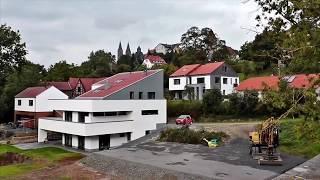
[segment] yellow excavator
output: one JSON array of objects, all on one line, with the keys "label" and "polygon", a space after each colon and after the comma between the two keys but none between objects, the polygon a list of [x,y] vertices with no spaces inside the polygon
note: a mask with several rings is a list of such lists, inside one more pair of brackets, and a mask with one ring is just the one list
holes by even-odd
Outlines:
[{"label": "yellow excavator", "polygon": [[296,100],[292,107],[278,118],[271,117],[265,121],[258,127],[256,131],[250,132],[249,133],[249,139],[250,143],[249,148],[249,152],[252,157],[257,160],[259,165],[282,165],[282,160],[279,153],[277,153],[277,148],[279,145],[280,122],[280,120],[288,116],[291,111],[295,108],[297,104],[304,96],[302,95],[301,97]]}]

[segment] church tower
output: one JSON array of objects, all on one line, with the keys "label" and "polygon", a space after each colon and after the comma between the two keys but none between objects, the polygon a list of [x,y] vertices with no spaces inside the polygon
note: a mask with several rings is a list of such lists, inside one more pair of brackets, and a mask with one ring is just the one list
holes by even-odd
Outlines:
[{"label": "church tower", "polygon": [[126,50],[126,54],[127,56],[131,56],[131,52],[130,47],[128,42]]},{"label": "church tower", "polygon": [[123,51],[121,43],[121,41],[120,41],[118,49],[118,53],[117,60],[119,60],[123,55]]}]

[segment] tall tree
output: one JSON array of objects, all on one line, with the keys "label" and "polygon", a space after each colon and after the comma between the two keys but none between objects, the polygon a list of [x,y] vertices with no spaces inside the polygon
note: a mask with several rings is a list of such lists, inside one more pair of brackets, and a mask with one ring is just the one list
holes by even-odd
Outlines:
[{"label": "tall tree", "polygon": [[51,81],[66,81],[70,78],[68,77],[77,77],[78,75],[76,69],[77,69],[75,65],[73,64],[69,64],[64,60],[58,62],[53,65],[51,65],[48,69],[48,73],[46,77],[46,80]]}]

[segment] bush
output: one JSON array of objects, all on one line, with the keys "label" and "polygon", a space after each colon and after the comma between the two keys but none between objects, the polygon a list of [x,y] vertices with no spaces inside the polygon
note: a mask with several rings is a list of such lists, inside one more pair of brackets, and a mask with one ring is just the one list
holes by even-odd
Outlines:
[{"label": "bush", "polygon": [[209,90],[204,94],[203,99],[203,110],[205,114],[218,114],[221,110],[221,106],[220,106],[223,100],[223,98],[219,89],[212,89],[214,90]]},{"label": "bush", "polygon": [[162,131],[160,136],[159,141],[168,142],[175,142],[189,144],[199,144],[203,143],[203,140],[201,139],[205,138],[209,140],[214,139],[218,139],[220,140],[228,137],[228,135],[222,132],[212,132],[206,131],[203,129],[198,131],[192,130],[188,128],[180,128],[178,129],[167,129],[163,131]]},{"label": "bush", "polygon": [[168,116],[171,117],[176,117],[183,114],[191,115],[193,119],[197,119],[201,116],[202,112],[202,104],[200,101],[196,101],[178,100],[168,100],[167,102],[167,106]]}]

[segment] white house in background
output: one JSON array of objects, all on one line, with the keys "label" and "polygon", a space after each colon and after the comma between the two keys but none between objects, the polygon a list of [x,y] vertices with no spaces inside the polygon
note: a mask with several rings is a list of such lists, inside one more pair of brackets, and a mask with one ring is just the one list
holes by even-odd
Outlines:
[{"label": "white house in background", "polygon": [[232,68],[232,67],[227,64],[223,62],[214,62],[216,63],[198,64],[186,65],[182,67],[172,74],[169,78],[169,91],[174,92],[175,99],[191,99],[202,100],[204,94],[206,90],[213,89],[219,89],[223,95],[227,95],[234,92],[234,88],[238,86],[239,82],[239,78],[236,72]]},{"label": "white house in background", "polygon": [[172,52],[178,53],[180,52],[180,48],[179,45],[181,44],[165,44],[161,43],[157,45],[154,49],[156,53],[161,53],[165,55],[166,54]]},{"label": "white house in background", "polygon": [[165,60],[159,56],[157,55],[145,55],[144,60],[142,64],[144,65],[149,69],[151,68],[155,65],[161,65],[166,64]]},{"label": "white house in background", "polygon": [[92,85],[92,89],[74,99],[66,100],[52,100],[48,103],[55,109],[63,112],[63,118],[42,118],[39,120],[38,137],[38,142],[43,142],[47,139],[48,132],[53,132],[62,134],[62,144],[66,146],[82,149],[89,151],[107,149],[111,147],[118,146],[131,140],[134,140],[150,133],[150,131],[155,130],[162,125],[166,124],[166,101],[163,94],[163,70],[148,70],[150,71],[127,72],[114,75]]},{"label": "white house in background", "polygon": [[49,99],[68,99],[68,96],[53,86],[49,86],[51,87],[30,87],[24,90],[15,96],[15,103],[14,122],[18,122],[20,121],[24,123],[27,127],[32,128],[36,128],[37,126],[39,117],[51,116],[55,115],[52,108],[49,104]]}]

